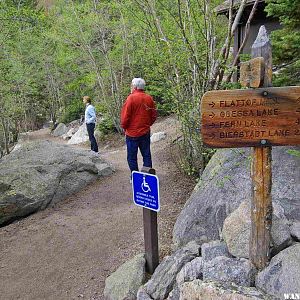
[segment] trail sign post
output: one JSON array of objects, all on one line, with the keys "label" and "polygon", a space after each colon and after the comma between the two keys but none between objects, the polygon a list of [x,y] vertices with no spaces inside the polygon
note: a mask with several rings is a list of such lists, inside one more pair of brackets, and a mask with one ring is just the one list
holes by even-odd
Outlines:
[{"label": "trail sign post", "polygon": [[136,205],[143,207],[144,240],[145,247],[146,269],[149,274],[153,274],[155,270],[159,263],[158,242],[157,217],[157,213],[160,209],[159,186],[159,181],[157,176],[155,176],[155,169],[146,167],[143,167],[141,172],[132,172],[132,182],[133,200]]},{"label": "trail sign post", "polygon": [[248,147],[253,146],[251,171],[252,181],[251,224],[250,249],[249,258],[259,271],[266,266],[270,257],[270,235],[272,220],[272,206],[271,193],[272,181],[271,158],[271,146],[286,145],[300,145],[300,87],[292,87],[274,88],[270,87],[272,79],[272,64],[271,47],[265,27],[261,26],[257,37],[252,47],[252,60],[241,65],[241,81],[242,86],[256,89],[217,91],[210,91],[204,95],[201,102],[202,134],[203,142],[210,147]]}]

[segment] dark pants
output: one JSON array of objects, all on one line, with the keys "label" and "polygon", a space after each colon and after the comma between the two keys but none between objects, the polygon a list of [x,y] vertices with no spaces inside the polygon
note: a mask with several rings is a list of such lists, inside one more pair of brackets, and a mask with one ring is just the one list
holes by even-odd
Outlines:
[{"label": "dark pants", "polygon": [[139,171],[137,157],[138,150],[139,148],[143,158],[143,166],[152,168],[152,162],[150,148],[150,133],[147,133],[147,134],[140,137],[132,137],[126,136],[127,152],[127,159],[129,167],[131,171]]},{"label": "dark pants", "polygon": [[87,129],[89,137],[89,138],[91,145],[91,150],[95,152],[98,152],[98,147],[94,134],[95,127],[95,123],[89,123],[91,124],[86,124]]}]

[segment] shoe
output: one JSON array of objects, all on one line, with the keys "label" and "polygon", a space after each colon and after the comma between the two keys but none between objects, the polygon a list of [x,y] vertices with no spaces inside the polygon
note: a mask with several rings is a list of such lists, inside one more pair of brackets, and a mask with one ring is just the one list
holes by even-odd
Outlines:
[{"label": "shoe", "polygon": [[90,153],[95,156],[99,156],[99,152],[96,152],[92,150],[90,150]]}]

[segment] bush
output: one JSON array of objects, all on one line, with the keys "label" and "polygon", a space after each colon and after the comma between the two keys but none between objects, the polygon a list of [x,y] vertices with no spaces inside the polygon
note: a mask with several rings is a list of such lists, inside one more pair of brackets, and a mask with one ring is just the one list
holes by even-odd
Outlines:
[{"label": "bush", "polygon": [[170,103],[159,103],[159,101],[156,105],[157,107],[158,115],[161,116],[167,116],[171,114],[172,114],[173,110],[172,104]]},{"label": "bush", "polygon": [[79,119],[80,119],[81,115],[83,115],[85,109],[83,104],[80,100],[76,100],[66,106],[64,111],[60,118],[60,122],[65,123],[69,123],[74,120]]},{"label": "bush", "polygon": [[103,134],[106,135],[110,133],[115,132],[117,131],[114,125],[112,120],[107,117],[104,117],[97,126],[98,130]]}]

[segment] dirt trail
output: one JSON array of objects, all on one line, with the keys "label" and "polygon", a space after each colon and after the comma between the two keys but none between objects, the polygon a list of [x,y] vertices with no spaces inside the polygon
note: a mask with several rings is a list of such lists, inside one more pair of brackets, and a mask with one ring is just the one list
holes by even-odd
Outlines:
[{"label": "dirt trail", "polygon": [[[69,197],[55,206],[38,213],[0,229],[0,300],[17,299],[39,300],[44,299],[104,299],[103,292],[106,277],[125,261],[137,254],[143,252],[143,246],[142,209],[132,203],[128,168],[126,160],[126,149],[123,142],[121,146],[109,146],[100,145],[100,152],[102,157],[113,164],[117,171],[112,176],[105,178],[101,178],[78,193]],[[190,193],[195,183],[192,179],[188,178],[179,172],[173,162],[169,149],[169,142],[175,133],[175,123],[173,119],[167,118],[156,123],[153,127],[153,132],[164,131],[168,134],[168,139],[156,143],[152,145],[153,162],[160,180],[161,211],[158,216],[159,224],[160,257],[166,255],[170,250],[172,228],[178,214]],[[62,140],[45,135],[45,131],[41,131],[34,134],[34,139],[41,139],[48,138],[62,142]]]}]

